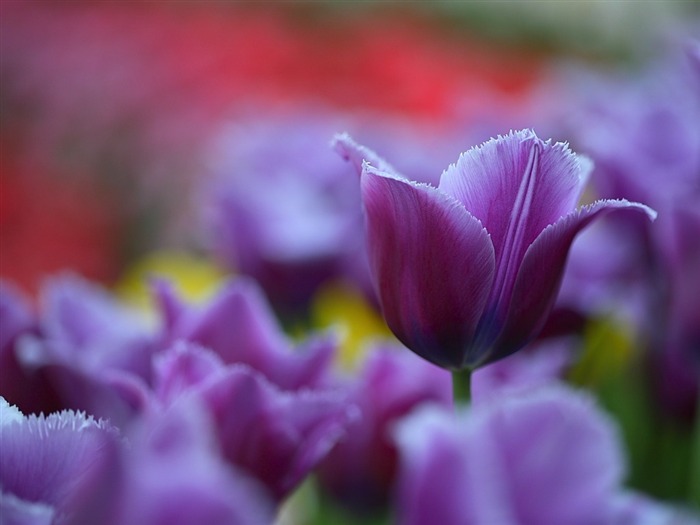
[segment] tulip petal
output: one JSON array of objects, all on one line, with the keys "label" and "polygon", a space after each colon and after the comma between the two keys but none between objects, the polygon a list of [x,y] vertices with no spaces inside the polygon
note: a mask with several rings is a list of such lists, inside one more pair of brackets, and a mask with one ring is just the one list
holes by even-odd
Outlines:
[{"label": "tulip petal", "polygon": [[413,351],[439,366],[458,369],[463,366],[464,348],[470,343],[490,292],[494,273],[494,251],[488,234],[479,221],[455,200],[430,186],[411,182],[364,164],[361,181],[363,200],[365,206],[369,256],[376,287],[387,323],[397,337]]},{"label": "tulip petal", "polygon": [[261,372],[270,380],[285,390],[317,386],[324,383],[335,349],[336,343],[333,334],[314,336],[295,348],[286,338],[261,290],[254,281],[244,278],[238,278],[224,285],[218,295],[204,307],[186,313],[175,324],[170,335],[171,340],[183,339],[211,349],[221,357],[226,364],[243,363]]},{"label": "tulip petal", "polygon": [[346,132],[335,136],[331,144],[334,150],[346,161],[351,163],[358,175],[361,175],[364,161],[369,163],[380,171],[389,173],[397,176],[401,176],[397,170],[389,163],[372,150],[355,142]]},{"label": "tulip petal", "polygon": [[646,213],[651,220],[655,220],[656,212],[645,205],[624,200],[601,200],[572,212],[544,230],[527,251],[514,284],[512,299],[500,337],[494,345],[495,351],[487,356],[479,365],[485,364],[507,356],[516,351],[536,336],[543,325],[554,303],[562,279],[569,250],[576,235],[594,220],[608,213],[618,210],[626,210]]},{"label": "tulip petal", "polygon": [[347,426],[355,417],[355,407],[347,404],[347,393],[340,391],[304,390],[296,392],[280,390],[257,372],[244,365],[232,365],[223,373],[206,381],[198,391],[214,421],[217,435],[227,460],[250,473],[265,484],[272,494],[281,502],[325,456],[333,446],[343,435]]},{"label": "tulip petal", "polygon": [[442,175],[439,189],[453,196],[482,223],[491,236],[494,247],[497,270],[488,309],[500,320],[505,315],[518,269],[526,250],[543,229],[568,213],[575,207],[590,169],[588,161],[573,154],[565,143],[552,144],[541,140],[529,129],[493,139],[461,155],[457,163],[449,167]]},{"label": "tulip petal", "polygon": [[143,525],[166,524],[170,525],[225,524],[247,525],[273,523],[274,506],[263,486],[223,461],[213,435],[214,429],[204,407],[192,397],[182,397],[174,404],[163,410],[152,411],[129,426],[126,446],[116,449],[111,467],[95,480],[72,524],[129,525],[139,524]]},{"label": "tulip petal", "polygon": [[224,369],[224,363],[218,354],[197,344],[184,341],[178,341],[170,348],[154,358],[154,390],[159,400],[167,405],[171,404],[177,397]]},{"label": "tulip petal", "polygon": [[37,374],[25,370],[16,353],[18,341],[24,336],[38,332],[38,321],[31,310],[29,299],[9,282],[0,279],[0,395],[29,412],[54,411],[58,409],[53,389]]},{"label": "tulip petal", "polygon": [[44,305],[42,328],[46,339],[50,341],[51,361],[100,375],[104,369],[117,369],[127,371],[147,380],[150,373],[151,356],[154,350],[154,337],[138,314],[119,302],[105,289],[77,275],[67,273],[51,279],[43,289],[41,298]]},{"label": "tulip petal", "polygon": [[700,72],[700,40],[693,40],[688,45],[688,54],[693,66],[699,74]]},{"label": "tulip petal", "polygon": [[2,525],[51,525],[54,523],[55,511],[50,505],[22,500],[11,494],[7,494],[0,490],[0,517],[3,517]]},{"label": "tulip petal", "polygon": [[455,413],[426,404],[397,425],[396,437],[401,457],[401,473],[397,488],[397,522],[401,525],[477,525],[481,524],[536,525],[609,523],[624,473],[623,454],[614,423],[596,406],[593,398],[561,386],[548,386],[497,397],[490,402],[474,405],[469,412]]},{"label": "tulip petal", "polygon": [[103,420],[97,421],[83,413],[66,411],[51,414],[47,416],[23,415],[0,397],[0,442],[2,446],[0,457],[0,486],[3,492],[24,501],[38,503],[54,508],[60,513],[67,512],[72,503],[78,500],[92,477],[102,466],[101,460],[104,450],[109,447],[116,435],[116,430]]},{"label": "tulip petal", "polygon": [[[418,406],[425,403],[433,403],[448,407],[452,405],[452,391],[449,373],[429,363],[398,345],[382,345],[373,348],[366,354],[367,358],[352,387],[350,401],[358,407],[361,416],[348,426],[345,438],[338,443],[323,461],[316,473],[325,491],[346,506],[370,514],[386,507],[397,476],[397,452],[390,433],[396,423]],[[436,518],[435,523],[442,523]]]}]

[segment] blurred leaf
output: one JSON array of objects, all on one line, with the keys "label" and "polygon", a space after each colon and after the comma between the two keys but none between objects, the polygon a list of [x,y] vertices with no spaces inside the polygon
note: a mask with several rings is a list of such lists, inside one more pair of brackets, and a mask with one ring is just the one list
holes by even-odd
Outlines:
[{"label": "blurred leaf", "polygon": [[583,338],[583,351],[578,361],[569,372],[569,378],[572,383],[581,386],[594,386],[599,385],[607,379],[619,375],[622,370],[629,365],[633,355],[633,339],[629,329],[613,318],[604,317],[589,321],[584,331]]},{"label": "blurred leaf", "polygon": [[695,505],[700,511],[700,398],[698,401],[695,417],[695,422],[691,445],[692,460],[691,473],[689,483],[689,501]]},{"label": "blurred leaf", "polygon": [[651,395],[648,378],[643,372],[640,361],[637,361],[616,376],[610,376],[598,386],[597,390],[602,404],[619,423],[629,462],[627,485],[657,498],[679,502],[687,500],[691,474],[692,434],[688,429],[667,417],[659,410]]}]

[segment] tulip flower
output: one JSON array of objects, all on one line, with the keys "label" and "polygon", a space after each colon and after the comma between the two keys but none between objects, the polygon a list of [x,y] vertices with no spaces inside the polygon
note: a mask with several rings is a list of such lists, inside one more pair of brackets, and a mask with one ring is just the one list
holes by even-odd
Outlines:
[{"label": "tulip flower", "polygon": [[19,409],[26,413],[53,412],[62,408],[56,399],[56,393],[41,374],[33,373],[23,367],[17,356],[17,342],[21,339],[30,335],[35,335],[39,332],[38,320],[31,309],[30,300],[22,292],[9,282],[0,279],[0,348],[0,396]]},{"label": "tulip flower", "polygon": [[691,422],[698,412],[698,402],[700,391],[700,273],[698,269],[700,262],[700,244],[697,239],[700,234],[700,214],[695,201],[678,202],[672,207],[664,208],[663,220],[659,220],[653,241],[659,261],[657,279],[662,278],[657,287],[665,292],[658,301],[657,310],[665,313],[656,317],[651,325],[654,331],[654,352],[650,353],[652,375],[651,380],[666,412],[672,414],[682,421]]},{"label": "tulip flower", "polygon": [[156,335],[138,315],[115,299],[107,290],[74,274],[63,274],[48,281],[41,289],[40,308],[34,321],[35,329],[14,339],[7,349],[3,349],[3,358],[9,365],[10,381],[0,391],[25,411],[53,411],[63,409],[82,410],[94,416],[107,419],[117,427],[128,421],[148,404],[148,387],[151,371],[151,357],[157,348]]},{"label": "tulip flower", "polygon": [[324,493],[359,517],[368,518],[377,514],[387,503],[397,477],[398,453],[391,436],[391,429],[419,406],[429,403],[450,407],[451,392],[448,373],[403,350],[399,345],[379,344],[371,349],[356,379],[350,387],[350,402],[358,407],[361,416],[348,424],[346,437],[339,442],[322,462],[317,472]]},{"label": "tulip flower", "polygon": [[117,370],[133,374],[145,381],[149,381],[151,356],[156,348],[156,336],[137,312],[127,307],[115,298],[111,292],[75,274],[67,273],[52,278],[42,287],[41,294],[42,314],[41,325],[50,355],[46,356],[47,361],[65,363],[97,376],[103,370]]},{"label": "tulip flower", "polygon": [[338,110],[302,105],[294,110],[281,114],[260,108],[244,111],[216,136],[209,161],[209,177],[204,187],[203,217],[207,227],[203,233],[212,252],[222,266],[254,278],[279,311],[289,314],[303,310],[321,286],[336,279],[346,281],[369,293],[371,286],[364,252],[359,187],[351,175],[352,169],[326,147],[328,138],[339,127],[349,129],[384,152],[401,152],[400,165],[408,176],[421,178],[427,174],[439,175],[441,169],[458,151],[463,137],[445,126],[418,126],[408,119],[362,117]]},{"label": "tulip flower", "polygon": [[459,413],[457,417],[435,405],[422,407],[398,425],[396,434],[401,460],[400,479],[397,493],[397,523],[401,525],[445,524],[518,524],[522,525],[587,524],[698,523],[692,516],[624,489],[625,462],[617,429],[612,420],[585,394],[560,385],[521,390],[517,395],[504,395]]},{"label": "tulip flower", "polygon": [[[595,240],[596,251],[604,244],[613,247],[622,263],[614,272],[597,273],[603,266],[590,260],[590,248],[584,261],[575,256],[577,273],[587,281],[586,288],[605,300],[580,301],[576,308],[594,315],[610,311],[632,313],[625,316],[646,348],[652,384],[666,412],[683,421],[693,421],[698,397],[700,361],[700,277],[697,269],[700,261],[700,215],[697,204],[700,194],[700,50],[698,41],[690,40],[685,47],[687,57],[676,49],[668,49],[655,61],[629,78],[615,79],[596,74],[578,75],[577,80],[581,108],[571,118],[571,134],[596,162],[592,183],[599,195],[608,198],[627,196],[647,202],[659,211],[660,219],[651,229],[641,221],[617,220],[607,225],[609,240]],[[580,280],[562,285],[566,296],[582,298]]]},{"label": "tulip flower", "polygon": [[641,211],[653,220],[657,214],[645,205],[624,200],[604,200],[576,209],[591,166],[590,161],[574,154],[566,144],[540,140],[530,129],[495,138],[465,153],[442,173],[438,188],[405,179],[345,135],[336,138],[336,150],[360,170],[370,265],[386,323],[407,347],[436,365],[455,371],[472,370],[516,352],[537,335],[553,305],[562,277],[569,249],[576,235],[596,218],[615,210]]},{"label": "tulip flower", "polygon": [[78,508],[76,519],[71,524],[99,523],[103,525],[154,525],[158,524],[185,525],[212,523],[248,525],[272,523],[275,506],[264,487],[241,471],[223,460],[218,443],[213,439],[214,429],[205,409],[192,398],[175,406],[146,414],[129,427],[126,445],[121,447],[112,468],[100,477],[96,477],[86,504]]},{"label": "tulip flower", "polygon": [[11,524],[55,524],[70,523],[69,518],[74,511],[85,502],[91,483],[103,474],[110,456],[108,452],[114,444],[118,432],[104,420],[97,420],[80,412],[64,411],[47,415],[25,415],[0,396],[0,441],[2,448],[0,461],[0,522]]},{"label": "tulip flower", "polygon": [[313,334],[299,344],[293,344],[283,331],[263,293],[255,281],[245,278],[237,278],[222,284],[220,291],[203,305],[191,305],[183,303],[166,281],[156,281],[154,289],[164,321],[163,340],[165,348],[180,339],[203,346],[213,351],[227,364],[245,364],[261,373],[270,381],[285,390],[297,390],[325,386],[330,380],[330,368],[337,344],[335,334],[331,331]]},{"label": "tulip flower", "polygon": [[479,369],[473,376],[471,382],[474,404],[480,404],[502,396],[508,392],[515,392],[544,386],[562,379],[571,363],[574,353],[574,340],[569,337],[546,338],[539,338],[524,350],[497,362],[490,366]]},{"label": "tulip flower", "polygon": [[151,356],[156,349],[156,335],[136,314],[117,301],[107,290],[74,274],[65,274],[51,278],[42,288],[38,310],[32,311],[27,298],[8,283],[0,283],[0,323],[3,328],[3,336],[0,340],[0,395],[26,413],[54,412],[64,409],[82,410],[96,417],[108,419],[115,425],[125,422],[147,404],[147,386],[150,380]]},{"label": "tulip flower", "polygon": [[306,387],[297,391],[283,390],[268,380],[259,372],[244,364],[226,364],[218,354],[195,343],[180,341],[171,348],[158,355],[154,361],[154,390],[156,397],[167,408],[184,403],[194,398],[213,423],[212,438],[219,443],[223,457],[228,463],[244,471],[263,485],[277,502],[281,502],[316,466],[328,453],[357,417],[355,406],[348,403],[347,391],[339,388],[319,390]]},{"label": "tulip flower", "polygon": [[323,459],[343,435],[347,426],[356,416],[356,407],[348,404],[345,393],[340,390],[322,390],[284,391],[269,382],[259,373],[244,365],[229,365],[221,374],[208,378],[192,390],[203,402],[214,423],[216,436],[226,460],[260,481],[277,501],[282,502]]}]

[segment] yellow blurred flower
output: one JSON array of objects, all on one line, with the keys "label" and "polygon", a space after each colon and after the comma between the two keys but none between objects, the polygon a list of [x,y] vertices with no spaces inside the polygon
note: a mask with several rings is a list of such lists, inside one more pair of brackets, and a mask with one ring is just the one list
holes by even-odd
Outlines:
[{"label": "yellow blurred flower", "polygon": [[393,337],[380,314],[366,299],[362,293],[348,284],[335,282],[324,286],[315,296],[311,309],[311,320],[315,328],[326,328],[332,326],[340,327],[343,338],[338,355],[339,365],[345,369],[353,369],[358,361],[360,361],[369,342],[375,339]]},{"label": "yellow blurred flower", "polygon": [[167,279],[174,285],[180,296],[190,302],[203,302],[213,296],[227,276],[225,272],[210,261],[204,258],[183,252],[165,251],[158,251],[150,254],[137,262],[127,270],[116,286],[116,291],[126,303],[145,311],[152,311],[152,299],[148,283],[149,277],[162,277]]}]

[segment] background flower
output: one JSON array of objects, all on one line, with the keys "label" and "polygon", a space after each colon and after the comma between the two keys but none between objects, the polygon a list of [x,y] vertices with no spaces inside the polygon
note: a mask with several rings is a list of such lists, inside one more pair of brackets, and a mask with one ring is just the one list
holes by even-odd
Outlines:
[{"label": "background flower", "polygon": [[435,408],[424,409],[399,428],[397,438],[401,452],[402,472],[399,493],[399,522],[407,524],[433,523],[436,519],[445,524],[484,523],[607,523],[613,518],[615,503],[624,471],[624,460],[614,425],[588,398],[562,387],[550,387],[519,391],[519,396],[505,396],[477,406],[455,418],[448,413]]}]

